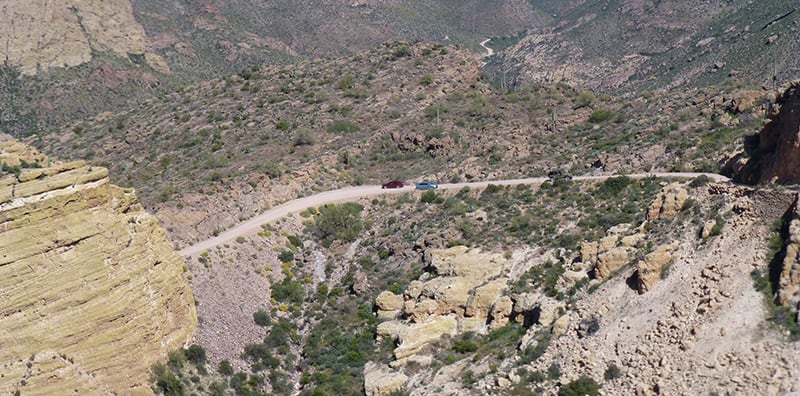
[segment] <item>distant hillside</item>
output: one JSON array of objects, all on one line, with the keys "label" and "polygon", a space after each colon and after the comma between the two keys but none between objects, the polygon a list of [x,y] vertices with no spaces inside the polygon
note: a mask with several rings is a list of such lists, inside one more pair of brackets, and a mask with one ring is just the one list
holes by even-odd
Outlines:
[{"label": "distant hillside", "polygon": [[782,83],[797,77],[800,71],[797,67],[800,42],[800,13],[796,12],[797,3],[789,1],[754,2],[742,0],[694,2],[629,0],[625,1],[575,1],[553,6],[536,1],[537,6],[552,13],[554,20],[550,26],[536,30],[496,57],[490,64],[489,69],[498,83],[504,80],[505,85],[564,81],[589,88],[622,91],[711,84],[733,79],[757,84],[770,83],[773,78]]},{"label": "distant hillside", "polygon": [[252,65],[288,63],[304,59],[345,55],[391,40],[399,39],[455,44],[475,49],[484,37],[508,34],[543,25],[543,20],[533,6],[522,0],[446,2],[316,1],[275,1],[255,3],[248,1],[141,1],[115,0],[111,2],[70,0],[60,6],[50,7],[43,1],[20,2],[5,6],[0,11],[0,37],[4,37],[0,52],[5,62],[0,69],[0,129],[18,136],[46,132],[55,125],[110,110],[117,110],[184,85],[236,72]]},{"label": "distant hillside", "polygon": [[111,169],[117,184],[135,187],[145,206],[156,213],[179,246],[226,228],[273,205],[295,197],[348,185],[429,178],[443,182],[458,180],[490,180],[505,177],[541,176],[558,166],[577,174],[669,170],[715,170],[741,142],[737,139],[760,130],[765,104],[764,93],[731,86],[648,94],[624,100],[580,90],[563,83],[509,91],[495,90],[486,82],[470,51],[437,45],[394,42],[347,57],[280,67],[249,68],[230,76],[187,87],[180,92],[119,113],[107,113],[70,126],[59,133],[33,140],[37,146],[62,158],[88,158]]}]

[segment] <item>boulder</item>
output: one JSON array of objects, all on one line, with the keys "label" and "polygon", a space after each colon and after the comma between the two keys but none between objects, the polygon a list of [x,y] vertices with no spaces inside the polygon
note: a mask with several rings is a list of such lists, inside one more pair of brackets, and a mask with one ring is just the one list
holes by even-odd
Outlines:
[{"label": "boulder", "polygon": [[402,359],[417,353],[423,346],[437,341],[445,335],[453,336],[457,334],[457,322],[454,315],[431,317],[429,320],[423,323],[416,323],[406,327],[398,336],[399,341],[397,348],[393,351],[397,360]]},{"label": "boulder", "polygon": [[[464,316],[470,317],[474,316],[487,317],[492,307],[500,296],[504,293],[507,288],[508,278],[499,278],[476,288],[470,297],[465,310]],[[510,298],[506,297],[511,302]]]},{"label": "boulder", "polygon": [[582,242],[580,252],[581,261],[590,265],[595,265],[598,253],[598,242],[594,241],[589,242]]},{"label": "boulder", "polygon": [[716,219],[712,219],[705,222],[701,231],[701,237],[702,239],[706,239],[710,237],[712,233],[714,228],[717,224]]},{"label": "boulder", "polygon": [[596,270],[596,277],[599,279],[605,279],[630,262],[633,255],[633,249],[624,247],[617,247],[598,255]]},{"label": "boulder", "polygon": [[662,188],[661,190],[649,207],[647,215],[647,220],[666,219],[674,217],[681,209],[689,197],[688,192],[684,187],[677,183],[672,183]]},{"label": "boulder", "polygon": [[378,363],[369,362],[365,365],[364,372],[364,382],[365,394],[368,396],[375,396],[388,395],[401,389],[408,378],[405,374],[394,370]]},{"label": "boulder", "polygon": [[662,278],[665,268],[676,259],[675,252],[679,246],[673,244],[658,246],[654,251],[649,254],[642,260],[637,263],[637,279],[638,291],[641,295],[649,290]]},{"label": "boulder", "polygon": [[557,319],[553,325],[552,331],[553,337],[557,338],[565,334],[568,328],[570,321],[570,314],[565,314]]},{"label": "boulder", "polygon": [[395,294],[390,291],[382,291],[378,296],[375,301],[376,306],[379,310],[390,311],[399,310],[403,308],[403,297]]},{"label": "boulder", "polygon": [[490,329],[493,330],[505,326],[508,322],[512,311],[513,303],[510,297],[506,296],[502,296],[496,300],[492,307],[489,315],[490,321]]},{"label": "boulder", "polygon": [[367,291],[369,286],[367,276],[363,271],[357,270],[354,276],[354,281],[352,287],[353,292],[358,296],[363,295]]}]

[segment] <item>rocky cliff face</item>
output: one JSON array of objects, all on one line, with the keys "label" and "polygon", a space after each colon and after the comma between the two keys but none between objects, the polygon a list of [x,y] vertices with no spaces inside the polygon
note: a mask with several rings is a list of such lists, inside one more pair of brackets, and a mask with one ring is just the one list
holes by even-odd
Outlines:
[{"label": "rocky cliff face", "polygon": [[141,60],[162,71],[168,71],[166,63],[157,55],[149,51],[143,27],[135,20],[131,3],[126,0],[98,1],[64,1],[35,0],[5,2],[0,11],[0,48],[0,54],[8,65],[18,67],[23,74],[30,75],[53,68],[77,66],[91,61],[94,52],[110,52],[137,62]]},{"label": "rocky cliff face", "polygon": [[791,210],[789,219],[788,238],[785,249],[785,255],[782,261],[779,282],[779,287],[777,297],[778,303],[791,306],[796,311],[800,300],[800,208],[798,205],[798,196],[796,196],[795,201]]},{"label": "rocky cliff face", "polygon": [[149,394],[148,367],[165,356],[169,350],[182,347],[192,339],[197,323],[192,293],[182,275],[182,258],[178,256],[155,218],[142,210],[133,192],[109,184],[106,168],[87,166],[83,161],[36,168],[20,168],[31,164],[49,165],[46,157],[27,147],[14,142],[0,141],[0,159],[10,172],[0,177],[0,300],[4,301],[0,309],[0,393],[10,394],[18,390],[23,394]]},{"label": "rocky cliff face", "polygon": [[770,117],[770,121],[759,134],[748,138],[745,143],[745,150],[750,157],[744,165],[738,169],[734,169],[736,179],[742,182],[753,184],[769,183],[790,184],[800,183],[800,83],[794,83],[776,100],[777,109]]}]

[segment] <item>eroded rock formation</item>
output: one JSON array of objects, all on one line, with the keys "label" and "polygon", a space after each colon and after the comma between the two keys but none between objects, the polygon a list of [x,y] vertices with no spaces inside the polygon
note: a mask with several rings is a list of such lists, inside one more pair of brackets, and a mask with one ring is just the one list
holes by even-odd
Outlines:
[{"label": "eroded rock formation", "polygon": [[82,161],[49,166],[45,156],[11,141],[0,141],[0,159],[6,164],[38,164],[46,167],[17,169],[0,176],[0,300],[4,301],[0,309],[0,393],[11,394],[18,390],[23,394],[149,394],[149,366],[165,358],[168,351],[185,346],[194,336],[197,320],[192,293],[182,274],[183,260],[174,250],[156,219],[143,210],[133,192],[111,185],[105,168],[88,166]]},{"label": "eroded rock formation", "polygon": [[30,0],[5,2],[0,10],[0,53],[7,64],[18,68],[23,74],[32,75],[53,68],[77,66],[91,61],[94,52],[109,52],[135,62],[142,61],[163,72],[168,71],[168,67],[161,57],[150,51],[143,27],[135,20],[132,7],[128,0],[95,1],[64,1]]},{"label": "eroded rock formation", "polygon": [[743,166],[734,164],[740,159],[736,156],[729,164],[736,180],[740,182],[751,184],[776,183],[781,184],[800,184],[800,83],[794,83],[776,100],[777,110],[770,114],[768,123],[759,134],[747,138],[745,142],[745,151],[750,157]]},{"label": "eroded rock formation", "polygon": [[786,252],[782,263],[779,281],[778,302],[783,305],[791,305],[796,309],[800,301],[800,262],[797,260],[800,259],[800,209],[796,198],[791,211],[786,248]]}]

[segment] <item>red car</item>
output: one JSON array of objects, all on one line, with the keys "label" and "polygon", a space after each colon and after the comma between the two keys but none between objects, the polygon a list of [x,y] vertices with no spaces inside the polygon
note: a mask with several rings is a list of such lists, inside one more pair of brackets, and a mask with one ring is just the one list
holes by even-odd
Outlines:
[{"label": "red car", "polygon": [[401,181],[394,180],[386,183],[382,184],[382,188],[385,189],[389,189],[402,188],[404,187],[404,183]]}]

